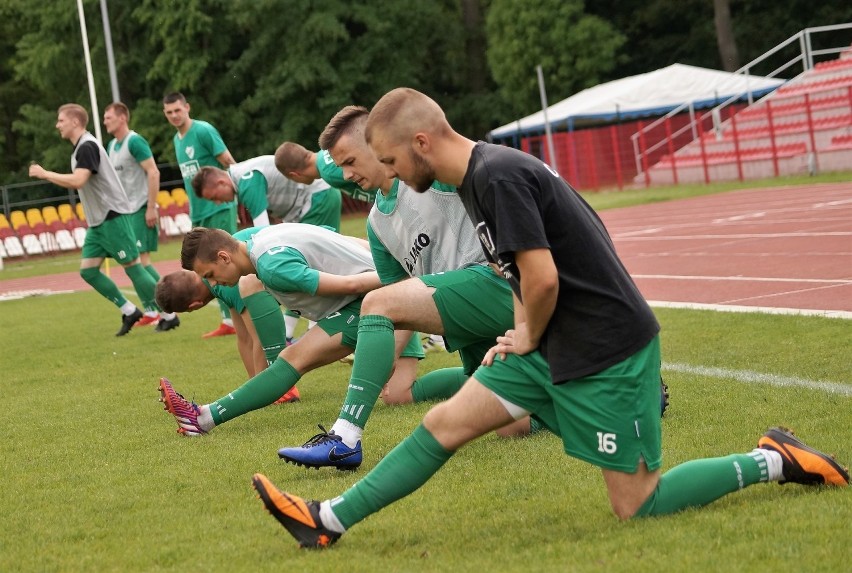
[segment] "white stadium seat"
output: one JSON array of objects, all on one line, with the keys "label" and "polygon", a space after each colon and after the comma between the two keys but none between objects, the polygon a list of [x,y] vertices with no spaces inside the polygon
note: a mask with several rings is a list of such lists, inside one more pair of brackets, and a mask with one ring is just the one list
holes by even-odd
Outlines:
[{"label": "white stadium seat", "polygon": [[180,213],[175,216],[175,222],[180,230],[181,233],[185,234],[189,232],[192,228],[192,224],[191,220],[187,214],[183,213]]},{"label": "white stadium seat", "polygon": [[82,248],[83,246],[86,234],[86,228],[82,227],[77,227],[73,229],[73,236],[78,248]]},{"label": "white stadium seat", "polygon": [[58,230],[54,236],[60,249],[64,251],[75,250],[77,247],[76,243],[73,237],[69,231],[65,229]]},{"label": "white stadium seat", "polygon": [[43,254],[44,250],[37,236],[32,234],[28,234],[23,236],[22,243],[25,251],[28,255]]},{"label": "white stadium seat", "polygon": [[24,249],[19,238],[16,236],[10,236],[2,240],[6,251],[10,257],[16,257],[24,255]]}]

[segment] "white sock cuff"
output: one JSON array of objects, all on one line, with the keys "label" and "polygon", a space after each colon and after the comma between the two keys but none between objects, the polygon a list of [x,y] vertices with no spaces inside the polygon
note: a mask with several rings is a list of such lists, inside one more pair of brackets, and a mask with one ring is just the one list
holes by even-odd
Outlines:
[{"label": "white sock cuff", "polygon": [[[328,529],[337,533],[345,533],[346,530],[332,510],[331,505],[331,501],[327,500],[322,502],[321,501],[319,512],[320,520],[323,526]],[[335,498],[337,499],[332,501],[340,500],[343,498]]]},{"label": "white sock cuff", "polygon": [[332,427],[331,432],[341,437],[345,445],[351,448],[354,448],[359,440],[361,440],[364,429],[346,420],[338,418]]},{"label": "white sock cuff", "polygon": [[780,453],[766,448],[757,448],[748,454],[755,459],[760,467],[761,471],[761,481],[778,481],[783,479],[783,461]]}]

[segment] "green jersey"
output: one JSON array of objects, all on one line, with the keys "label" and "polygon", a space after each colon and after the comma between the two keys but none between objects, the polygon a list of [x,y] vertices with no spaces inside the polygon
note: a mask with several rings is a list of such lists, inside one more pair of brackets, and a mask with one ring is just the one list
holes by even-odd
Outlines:
[{"label": "green jersey", "polygon": [[209,200],[197,197],[192,191],[191,181],[201,167],[210,166],[224,168],[217,160],[217,156],[226,151],[227,147],[218,131],[209,123],[201,120],[193,119],[189,130],[182,137],[177,132],[173,140],[177,161],[179,165],[185,188],[188,192],[190,211],[190,219],[194,225],[216,213],[233,208],[233,202],[217,204]]}]

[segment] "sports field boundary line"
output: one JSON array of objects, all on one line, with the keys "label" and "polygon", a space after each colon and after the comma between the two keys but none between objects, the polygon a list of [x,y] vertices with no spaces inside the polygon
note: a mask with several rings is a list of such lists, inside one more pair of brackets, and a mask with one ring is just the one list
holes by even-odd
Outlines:
[{"label": "sports field boundary line", "polygon": [[652,307],[693,310],[706,310],[722,312],[767,314],[809,316],[844,319],[852,319],[852,312],[848,311],[809,309],[799,309],[793,308],[714,304],[686,302],[660,301],[647,301]]},{"label": "sports field boundary line", "polygon": [[707,377],[731,379],[745,383],[759,383],[782,387],[801,387],[815,390],[819,390],[852,398],[852,385],[830,382],[809,380],[804,378],[776,375],[752,371],[703,366],[695,366],[683,363],[662,363],[662,370],[683,373],[694,374]]}]

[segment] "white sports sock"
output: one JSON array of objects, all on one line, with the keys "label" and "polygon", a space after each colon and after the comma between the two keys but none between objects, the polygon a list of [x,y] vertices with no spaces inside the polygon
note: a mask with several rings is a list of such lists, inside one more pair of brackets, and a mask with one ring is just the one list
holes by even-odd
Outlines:
[{"label": "white sports sock", "polygon": [[212,417],[211,411],[209,405],[203,405],[199,407],[199,412],[197,420],[199,425],[204,431],[208,432],[213,429],[216,425]]},{"label": "white sports sock", "polygon": [[158,312],[156,311],[146,311],[145,310],[144,315],[151,318],[155,318],[158,316]]},{"label": "white sports sock", "polygon": [[222,323],[228,326],[233,328],[233,320],[230,318],[223,318],[222,321]]},{"label": "white sports sock", "polygon": [[130,301],[126,301],[120,308],[123,315],[128,316],[132,315],[137,309],[136,305]]},{"label": "white sports sock", "polygon": [[319,512],[320,520],[325,528],[337,533],[345,533],[346,530],[331,509],[331,501],[328,500],[321,502]]},{"label": "white sports sock", "polygon": [[758,448],[752,451],[762,455],[767,465],[767,481],[778,481],[783,479],[783,460],[781,455],[779,452],[765,448]]},{"label": "white sports sock", "polygon": [[331,429],[331,432],[341,437],[344,444],[353,449],[361,439],[364,429],[348,421],[339,418],[334,424]]},{"label": "white sports sock", "polygon": [[170,313],[160,312],[159,314],[160,318],[164,319],[165,320],[169,320],[169,321],[174,319],[176,315],[176,313]]},{"label": "white sports sock", "polygon": [[284,314],[284,319],[286,335],[287,338],[292,338],[299,321],[299,317],[292,316]]}]

